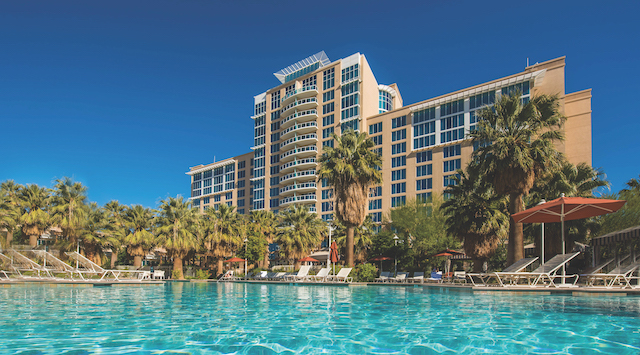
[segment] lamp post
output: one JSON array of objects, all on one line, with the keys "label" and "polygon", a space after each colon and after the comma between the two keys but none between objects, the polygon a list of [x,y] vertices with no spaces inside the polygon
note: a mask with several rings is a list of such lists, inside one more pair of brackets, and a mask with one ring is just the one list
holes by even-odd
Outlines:
[{"label": "lamp post", "polygon": [[[545,239],[544,232],[544,223],[541,223],[541,264],[544,264],[545,260],[544,256],[545,252],[544,247],[544,237]],[[547,200],[543,199],[537,204],[540,205],[545,204]]]},{"label": "lamp post", "polygon": [[394,276],[397,276],[397,245],[399,238],[397,235],[397,234],[394,233],[394,239],[393,237],[395,244],[395,249],[394,264]]},{"label": "lamp post", "polygon": [[330,270],[331,266],[331,243],[332,231],[336,229],[337,228],[333,227],[331,223],[328,223],[328,227],[329,233],[328,241],[329,251],[327,259],[327,266]]},{"label": "lamp post", "polygon": [[247,255],[248,239],[245,237],[244,241],[245,245],[245,268],[244,266],[245,272],[245,280],[247,280],[248,273],[247,270]]}]

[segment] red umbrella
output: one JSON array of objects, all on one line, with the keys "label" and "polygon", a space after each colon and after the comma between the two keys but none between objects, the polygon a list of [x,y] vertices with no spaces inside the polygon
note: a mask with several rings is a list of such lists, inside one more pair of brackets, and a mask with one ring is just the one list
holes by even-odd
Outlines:
[{"label": "red umbrella", "polygon": [[319,260],[317,260],[309,256],[308,256],[304,258],[299,260],[301,262],[319,262]]},{"label": "red umbrella", "polygon": [[[615,200],[575,197],[565,197],[562,193],[562,197],[515,214],[511,216],[516,223],[538,223],[561,222],[562,248],[562,253],[565,254],[564,220],[575,220],[612,213],[620,209],[626,202],[625,200]],[[563,277],[565,274],[565,270],[563,266]]]},{"label": "red umbrella", "polygon": [[245,260],[246,259],[242,259],[237,257],[234,257],[230,259],[225,261],[226,262],[244,262]]},{"label": "red umbrella", "polygon": [[369,260],[370,261],[380,261],[380,270],[382,270],[382,261],[385,260],[392,260],[392,258],[380,255],[381,256],[377,256]]},{"label": "red umbrella", "polygon": [[330,247],[330,259],[332,263],[336,263],[339,260],[338,249],[337,245],[335,241],[333,241]]},{"label": "red umbrella", "polygon": [[447,256],[453,256],[453,254],[447,252],[443,252],[435,255],[433,255],[434,257]]}]

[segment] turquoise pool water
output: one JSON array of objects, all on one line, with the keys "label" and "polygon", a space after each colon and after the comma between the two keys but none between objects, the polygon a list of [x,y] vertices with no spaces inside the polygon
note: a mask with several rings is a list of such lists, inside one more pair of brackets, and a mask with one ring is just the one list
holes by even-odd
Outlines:
[{"label": "turquoise pool water", "polygon": [[169,283],[157,286],[108,287],[79,287],[36,285],[0,287],[0,353],[49,354],[69,353],[132,354],[264,354],[289,353],[312,354],[443,354],[466,353],[519,354],[640,354],[640,297],[608,297],[476,295],[472,293],[420,287],[345,287],[286,285]]}]

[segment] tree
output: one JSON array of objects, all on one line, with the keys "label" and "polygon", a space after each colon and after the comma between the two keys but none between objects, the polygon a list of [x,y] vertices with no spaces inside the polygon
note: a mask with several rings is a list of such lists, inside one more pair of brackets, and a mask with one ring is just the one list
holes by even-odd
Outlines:
[{"label": "tree", "polygon": [[601,228],[598,235],[602,235],[613,232],[640,225],[640,186],[638,183],[638,179],[632,179],[626,184],[627,188],[621,190],[618,194],[614,194],[610,196],[605,196],[605,198],[616,199],[620,198],[628,201],[621,209],[614,213],[608,214],[600,217],[601,224]]},{"label": "tree", "polygon": [[[377,227],[373,221],[371,216],[367,215],[362,225],[355,228],[354,233],[354,256],[355,262],[360,263],[366,262],[372,245],[372,241]],[[335,241],[340,248],[344,248],[346,243],[346,228],[336,220],[337,228],[335,235]]]},{"label": "tree", "polygon": [[253,210],[249,216],[251,223],[249,226],[252,232],[251,234],[255,236],[264,238],[264,242],[259,244],[265,244],[266,248],[263,253],[262,267],[267,268],[269,267],[269,254],[268,245],[273,243],[276,233],[277,221],[274,214],[270,211],[258,210]]},{"label": "tree", "polygon": [[0,184],[0,203],[2,203],[2,207],[0,207],[0,228],[5,228],[7,232],[5,243],[8,248],[11,244],[13,239],[13,234],[16,228],[18,227],[21,214],[19,197],[20,191],[24,186],[17,184],[12,180],[8,180]]},{"label": "tree", "polygon": [[156,233],[157,235],[156,244],[165,248],[174,261],[173,268],[173,272],[178,274],[178,279],[184,279],[183,268],[183,260],[189,252],[195,250],[198,246],[198,241],[192,229],[193,224],[195,224],[197,216],[197,210],[191,207],[191,202],[185,201],[181,195],[177,198],[170,197],[166,200],[162,200],[161,202],[156,224]]},{"label": "tree", "polygon": [[206,242],[210,254],[218,259],[217,273],[222,273],[224,258],[230,256],[242,246],[243,240],[239,234],[239,230],[238,215],[235,211],[235,206],[229,206],[223,203],[218,206],[218,210],[210,209],[205,210],[205,217],[209,222],[209,227],[210,231]]},{"label": "tree", "polygon": [[125,224],[127,228],[127,234],[124,239],[124,243],[127,247],[128,254],[134,257],[134,267],[138,268],[142,266],[142,259],[151,248],[154,242],[154,236],[152,232],[152,227],[154,223],[153,211],[140,205],[134,205],[126,210],[124,217]]},{"label": "tree", "polygon": [[323,232],[327,231],[324,222],[316,217],[315,214],[309,213],[308,209],[303,206],[294,205],[280,212],[280,216],[279,229],[276,237],[276,241],[280,248],[281,255],[286,259],[294,261],[297,267],[299,264],[298,260],[306,256],[323,241]]},{"label": "tree", "polygon": [[365,219],[369,194],[369,188],[373,185],[382,183],[381,167],[382,163],[381,158],[378,154],[372,151],[374,144],[368,137],[366,133],[359,133],[349,129],[340,136],[332,134],[337,146],[333,148],[328,146],[324,147],[324,154],[319,158],[320,166],[318,173],[319,179],[326,179],[329,185],[334,188],[335,203],[335,217],[347,228],[345,248],[345,259],[348,266],[354,266],[354,228],[362,224]]},{"label": "tree", "polygon": [[63,250],[72,250],[78,241],[80,234],[84,234],[82,230],[86,225],[88,211],[86,203],[87,198],[86,194],[87,188],[78,182],[74,182],[69,176],[55,181],[54,192],[52,199],[51,216],[53,224],[57,225],[62,231],[62,240],[58,241]]},{"label": "tree", "polygon": [[447,231],[452,235],[456,236],[463,241],[465,253],[473,259],[474,265],[473,272],[481,272],[483,265],[494,253],[508,234],[507,228],[509,220],[505,197],[496,195],[492,185],[483,178],[474,166],[469,165],[466,172],[458,170],[459,177],[454,177],[455,184],[448,186],[444,192],[451,196],[442,206],[447,216]]},{"label": "tree", "polygon": [[122,247],[125,238],[128,234],[125,218],[125,214],[127,210],[126,206],[122,205],[116,200],[112,200],[104,206],[105,217],[107,222],[104,233],[108,235],[106,242],[111,249],[110,267],[114,270],[118,252]]},{"label": "tree", "polygon": [[[482,174],[491,181],[497,194],[509,196],[509,211],[511,215],[524,210],[523,198],[533,186],[535,180],[547,171],[557,168],[560,164],[562,155],[557,150],[553,143],[563,140],[563,135],[560,130],[565,119],[559,112],[559,101],[557,96],[540,95],[532,97],[530,101],[523,105],[519,92],[513,95],[504,95],[491,107],[486,106],[475,112],[479,118],[477,129],[469,134],[479,147],[473,154],[472,158],[476,161]],[[522,224],[511,221],[510,226],[507,263],[510,264],[524,257],[524,248]]]},{"label": "tree", "polygon": [[94,202],[91,202],[87,207],[86,221],[83,223],[84,227],[78,235],[80,242],[81,248],[88,259],[99,265],[103,264],[102,260],[103,254],[103,247],[109,245],[110,236],[104,232],[108,223],[105,210],[101,208]]},{"label": "tree", "polygon": [[37,242],[40,236],[50,225],[51,219],[48,212],[50,197],[50,189],[31,184],[20,190],[20,204],[23,209],[23,213],[20,219],[22,226],[22,230],[25,235],[29,237],[29,243],[32,248],[37,247]]}]

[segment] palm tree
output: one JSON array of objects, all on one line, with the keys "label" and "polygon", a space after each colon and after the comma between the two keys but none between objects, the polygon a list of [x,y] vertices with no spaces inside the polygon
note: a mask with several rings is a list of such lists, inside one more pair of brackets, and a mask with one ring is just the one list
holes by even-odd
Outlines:
[{"label": "palm tree", "polygon": [[128,254],[134,257],[134,267],[139,268],[142,264],[142,259],[151,248],[155,240],[154,236],[152,232],[152,227],[154,223],[153,211],[140,205],[135,205],[126,210],[124,217],[125,224],[128,230],[123,242],[127,247]]},{"label": "palm tree", "polygon": [[488,260],[498,248],[500,243],[508,234],[507,226],[509,219],[505,197],[495,194],[493,186],[483,178],[474,167],[468,166],[468,175],[464,171],[458,170],[459,177],[454,177],[456,184],[448,186],[445,192],[452,196],[443,205],[447,218],[447,232],[463,240],[465,253],[474,260],[473,272],[481,272],[484,262]]},{"label": "palm tree", "polygon": [[628,192],[635,191],[636,193],[640,193],[640,174],[638,179],[633,178],[629,180],[626,184],[627,186],[628,187],[622,190],[624,192]]},{"label": "palm tree", "polygon": [[59,241],[63,250],[70,250],[78,243],[79,235],[83,233],[82,229],[86,226],[88,210],[86,203],[87,198],[86,194],[87,188],[78,182],[74,182],[69,176],[55,181],[55,191],[52,200],[51,216],[53,224],[61,228],[63,240]]},{"label": "palm tree", "polygon": [[178,279],[184,279],[183,268],[183,260],[189,253],[198,247],[198,241],[196,236],[193,232],[193,224],[195,224],[197,216],[197,210],[192,208],[190,201],[184,201],[183,196],[177,198],[169,197],[169,199],[161,201],[160,210],[158,214],[156,231],[157,237],[156,243],[166,249],[169,255],[174,259],[173,272],[178,274]]},{"label": "palm tree", "polygon": [[23,213],[20,219],[22,226],[22,230],[25,235],[29,237],[29,243],[32,248],[36,248],[38,239],[43,232],[50,226],[50,217],[47,211],[49,207],[50,195],[50,189],[31,184],[20,190],[20,204],[23,209]]},{"label": "palm tree", "polygon": [[230,256],[242,246],[243,240],[240,236],[239,230],[238,215],[235,211],[235,206],[229,206],[223,203],[219,205],[218,210],[210,209],[205,210],[205,217],[209,222],[209,230],[208,237],[205,243],[210,254],[218,259],[217,272],[222,273],[224,258]]},{"label": "palm tree", "polygon": [[102,266],[103,248],[109,244],[109,235],[105,233],[106,227],[108,224],[106,211],[98,206],[94,201],[87,206],[88,210],[85,226],[78,235],[81,241],[80,245],[86,257],[97,264]]},{"label": "palm tree", "polygon": [[[469,134],[480,148],[472,154],[481,172],[492,182],[496,193],[509,196],[509,213],[513,214],[524,210],[523,198],[533,186],[535,180],[545,172],[558,167],[561,161],[561,155],[554,146],[555,142],[563,140],[563,135],[560,130],[565,119],[559,112],[558,96],[538,95],[524,105],[518,92],[514,95],[504,95],[491,107],[484,107],[477,111],[477,115],[480,119],[476,129]],[[524,256],[524,248],[522,224],[510,222],[507,264],[510,264]]]},{"label": "palm tree", "polygon": [[118,253],[122,246],[125,238],[128,233],[125,219],[124,219],[127,208],[126,206],[122,205],[116,200],[112,200],[104,206],[105,217],[107,222],[107,225],[104,232],[107,234],[106,246],[110,247],[112,251],[110,261],[110,268],[114,270],[117,259]]},{"label": "palm tree", "polygon": [[19,194],[23,186],[15,183],[13,180],[8,180],[0,184],[0,195],[2,198],[3,207],[0,207],[0,228],[5,228],[7,232],[5,243],[8,248],[12,244],[14,230],[18,227],[21,214],[19,199]]},{"label": "palm tree", "polygon": [[336,140],[336,147],[324,147],[324,153],[319,160],[320,166],[318,174],[320,179],[325,179],[334,188],[335,204],[335,214],[338,220],[347,227],[345,256],[347,265],[353,266],[354,262],[354,228],[362,224],[365,219],[370,186],[382,183],[381,167],[382,163],[380,156],[372,150],[374,143],[368,138],[367,134],[348,130],[339,137],[335,134],[331,135]]},{"label": "palm tree", "polygon": [[[367,215],[362,225],[355,228],[354,233],[354,256],[355,262],[360,263],[366,262],[370,250],[373,242],[372,240],[377,226],[374,223],[371,216]],[[344,247],[346,242],[346,228],[341,224],[337,223],[337,228],[335,240],[339,247]]]},{"label": "palm tree", "polygon": [[276,232],[277,221],[274,214],[270,211],[258,210],[253,210],[249,216],[251,222],[250,226],[255,235],[260,236],[266,240],[267,246],[265,252],[264,260],[259,265],[265,268],[269,268],[269,250],[268,248],[269,244],[273,243]]},{"label": "palm tree", "polygon": [[279,245],[281,254],[287,259],[295,261],[296,267],[300,264],[297,260],[307,255],[322,242],[323,234],[326,230],[325,223],[313,214],[309,212],[307,208],[303,206],[294,205],[280,212],[280,217],[279,228],[275,242]]}]

